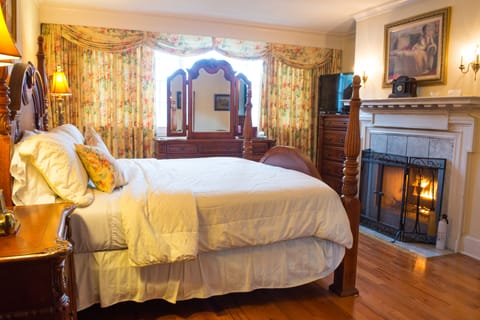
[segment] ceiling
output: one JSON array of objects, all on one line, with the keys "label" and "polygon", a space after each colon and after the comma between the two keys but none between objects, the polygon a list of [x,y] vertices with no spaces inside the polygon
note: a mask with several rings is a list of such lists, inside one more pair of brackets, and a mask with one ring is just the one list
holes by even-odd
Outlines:
[{"label": "ceiling", "polygon": [[49,7],[54,6],[69,9],[84,9],[118,11],[155,15],[172,15],[185,17],[194,16],[198,19],[228,21],[268,27],[301,30],[320,33],[344,33],[353,32],[355,17],[372,15],[390,10],[413,0],[244,0],[240,1],[224,0],[38,0],[40,6]]}]

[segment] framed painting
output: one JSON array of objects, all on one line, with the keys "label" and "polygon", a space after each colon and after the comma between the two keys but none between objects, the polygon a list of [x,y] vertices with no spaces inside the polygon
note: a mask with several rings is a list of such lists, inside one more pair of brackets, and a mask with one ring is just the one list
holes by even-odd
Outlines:
[{"label": "framed painting", "polygon": [[385,25],[385,44],[384,75],[383,86],[387,87],[391,85],[393,80],[401,76],[414,77],[417,81],[418,85],[439,84],[444,83],[445,79],[445,66],[447,53],[450,12],[450,7],[446,7],[441,9],[412,17]]},{"label": "framed painting", "polygon": [[214,110],[217,111],[229,111],[230,109],[230,95],[228,94],[215,94],[214,97]]},{"label": "framed painting", "polygon": [[0,0],[0,4],[4,17],[7,27],[11,35],[12,39],[16,42],[16,0]]}]

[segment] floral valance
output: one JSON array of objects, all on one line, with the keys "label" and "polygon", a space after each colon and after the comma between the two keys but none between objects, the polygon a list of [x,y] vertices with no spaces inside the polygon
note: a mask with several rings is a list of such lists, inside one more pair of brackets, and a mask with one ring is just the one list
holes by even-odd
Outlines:
[{"label": "floral valance", "polygon": [[288,65],[299,68],[307,68],[307,69],[320,67],[326,63],[331,63],[332,60],[337,60],[336,55],[341,52],[340,50],[312,47],[299,46],[280,44],[270,44],[270,50],[272,57],[278,59]]},{"label": "floral valance", "polygon": [[100,50],[106,52],[119,52],[129,50],[144,45],[153,49],[177,55],[186,56],[191,56],[201,54],[211,50],[215,50],[229,57],[256,59],[263,57],[268,53],[268,44],[263,42],[211,37],[207,36],[188,35],[167,33],[151,32],[82,26],[62,25],[48,25],[47,28],[53,32],[61,34],[61,37],[83,48],[94,50]]},{"label": "floral valance", "polygon": [[156,50],[183,56],[192,56],[215,50],[229,57],[249,59],[258,59],[270,56],[279,59],[286,64],[301,68],[317,68],[332,61],[336,61],[340,50],[280,44],[274,44],[258,41],[252,41],[206,36],[141,31],[81,26],[48,24],[43,26],[54,32],[61,35],[61,37],[83,48],[108,52],[117,52],[129,50],[144,45]]},{"label": "floral valance", "polygon": [[145,33],[140,31],[127,30],[107,28],[100,28],[81,26],[61,25],[57,25],[56,31],[60,31],[62,37],[78,46],[93,50],[98,50],[106,52],[116,52],[128,50],[138,47],[144,44],[145,40]]}]

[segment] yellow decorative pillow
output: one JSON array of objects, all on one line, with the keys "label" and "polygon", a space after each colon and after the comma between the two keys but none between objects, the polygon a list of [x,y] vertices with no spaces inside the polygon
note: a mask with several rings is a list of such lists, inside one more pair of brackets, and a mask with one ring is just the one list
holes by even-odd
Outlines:
[{"label": "yellow decorative pillow", "polygon": [[100,147],[75,144],[75,149],[91,180],[99,191],[111,193],[115,187],[115,159],[110,154],[106,152]]},{"label": "yellow decorative pillow", "polygon": [[85,145],[98,147],[102,151],[108,154],[113,161],[113,163],[115,170],[115,187],[122,187],[128,183],[127,178],[124,173],[122,169],[108,149],[108,148],[104,142],[101,137],[92,127],[88,126],[85,131]]}]

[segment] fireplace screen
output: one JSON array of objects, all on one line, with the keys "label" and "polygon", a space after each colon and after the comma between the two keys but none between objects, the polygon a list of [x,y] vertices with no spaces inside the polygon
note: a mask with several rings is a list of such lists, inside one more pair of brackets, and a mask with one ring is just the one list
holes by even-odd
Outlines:
[{"label": "fireplace screen", "polygon": [[441,216],[446,159],[409,157],[374,152],[369,149],[362,151],[362,165],[360,182],[361,218],[361,224],[375,230],[393,237],[394,240],[435,243],[437,230],[437,223]]}]

